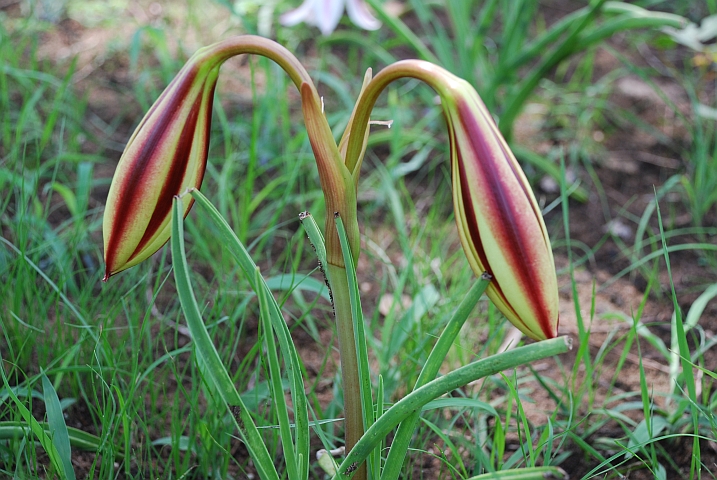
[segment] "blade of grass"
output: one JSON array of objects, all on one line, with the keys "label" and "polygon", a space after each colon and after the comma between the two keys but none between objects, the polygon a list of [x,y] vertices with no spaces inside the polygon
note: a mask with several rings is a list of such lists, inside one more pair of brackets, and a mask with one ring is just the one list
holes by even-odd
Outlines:
[{"label": "blade of grass", "polygon": [[[374,417],[376,420],[383,415],[385,407],[384,398],[384,388],[383,377],[379,373],[378,378],[376,407]],[[374,451],[379,451],[379,461],[373,465],[372,478],[377,480],[380,479],[381,472],[380,453],[384,451],[386,442],[385,437],[379,444],[378,448]]]},{"label": "blade of grass", "polygon": [[[260,276],[257,282],[254,272],[257,267],[244,246],[213,204],[199,190],[191,190],[191,194],[197,203],[208,213],[208,217],[217,228],[229,253],[236,259],[255,293],[262,289],[266,294],[272,326],[276,335],[285,362],[285,366],[290,383],[291,395],[294,408],[294,420],[296,427],[296,450],[298,457],[305,459],[301,464],[300,478],[307,478],[309,462],[309,432],[308,409],[300,359],[281,311],[265,280]],[[322,242],[317,242],[317,251],[326,250]]]},{"label": "blade of grass", "polygon": [[376,0],[366,0],[376,13],[380,20],[386,24],[393,31],[415,50],[419,57],[427,61],[440,65],[441,63],[420,39],[406,24],[397,17],[392,16],[387,13],[380,2]]},{"label": "blade of grass", "polygon": [[[286,402],[283,385],[281,370],[272,328],[271,315],[266,289],[259,288],[257,293],[259,300],[261,321],[263,326],[263,338],[266,346],[269,368],[269,381],[274,408],[278,415],[280,436],[286,463],[288,478],[298,478],[299,468],[292,439],[288,408]],[[255,281],[257,285],[261,284],[262,279],[258,266],[255,270]],[[307,461],[299,456],[298,462]]]},{"label": "blade of grass", "polygon": [[[449,351],[465,322],[489,284],[491,277],[485,273],[471,288],[444,329],[425,363],[413,391],[424,385],[435,378]],[[400,473],[412,437],[420,418],[420,413],[416,412],[402,422],[392,442],[381,479],[386,480],[396,480]]]},{"label": "blade of grass", "polygon": [[[529,424],[523,408],[521,400],[517,388],[518,379],[514,370],[512,381],[508,379],[508,377],[502,374],[504,380],[509,389],[509,395],[512,396],[517,407],[518,419],[520,422],[518,429],[518,435],[521,449],[524,449],[524,445],[527,445],[528,452],[523,451],[523,457],[530,467],[535,467],[536,458],[531,436]],[[522,424],[522,434],[521,431],[520,424]],[[523,441],[520,441],[521,437],[523,437]]]},{"label": "blade of grass", "polygon": [[[67,427],[69,441],[71,446],[81,450],[97,452],[102,444],[102,440],[97,436],[73,427]],[[5,440],[17,439],[25,436],[30,433],[34,434],[31,428],[25,422],[13,421],[4,421],[0,423],[0,439]],[[39,426],[45,431],[48,436],[51,434],[49,424],[45,422],[38,422]],[[118,459],[124,458],[124,453],[121,449],[116,449]]]},{"label": "blade of grass", "polygon": [[50,437],[56,449],[63,468],[65,477],[72,480],[76,477],[72,466],[70,440],[67,427],[58,396],[52,384],[43,371],[41,369],[41,376],[43,388],[43,392]]},{"label": "blade of grass", "polygon": [[[63,302],[80,322],[86,331],[91,337],[95,343],[99,343],[99,337],[95,331],[95,327],[90,325],[74,304],[69,299],[49,277],[28,257],[12,243],[0,235],[0,242],[4,243],[19,256],[34,270],[35,270],[50,287],[60,298]],[[111,358],[105,358],[111,367],[115,365],[114,364]]]},{"label": "blade of grass", "polygon": [[[341,217],[336,215],[335,220],[346,268],[346,276],[348,281],[350,298],[352,309],[352,316],[358,361],[361,400],[364,419],[364,429],[368,430],[375,421],[370,371],[365,333],[365,327],[355,266],[348,239]],[[376,464],[380,463],[380,452],[378,448],[372,452],[367,470],[372,470]]]},{"label": "blade of grass", "polygon": [[[666,241],[665,237],[659,203],[656,207],[662,243],[662,251],[664,255],[668,275],[670,282],[671,293],[673,302],[675,331],[677,336],[679,348],[679,353],[682,362],[683,378],[686,384],[688,394],[690,401],[690,410],[693,423],[694,434],[698,434],[699,430],[699,411],[697,407],[698,403],[695,381],[690,363],[691,357],[687,340],[680,307],[678,302],[671,270],[671,265]],[[693,439],[692,459],[690,470],[690,478],[701,478],[702,465],[701,460],[699,440],[696,435]]]},{"label": "blade of grass", "polygon": [[[569,214],[569,205],[566,187],[567,183],[564,157],[561,156],[561,194],[563,210],[563,218],[565,237],[567,248],[569,271],[574,307],[578,329],[578,336],[580,344],[576,357],[580,359],[584,365],[586,378],[592,378],[593,365],[591,361],[589,347],[589,331],[586,330],[577,289],[577,283],[575,279],[574,265],[572,255]],[[578,377],[577,373],[580,362],[576,362],[574,367],[573,382],[575,382]],[[587,388],[590,388],[590,382],[586,382]],[[595,296],[593,292],[592,298],[594,302]],[[575,389],[575,385],[573,385],[573,390]]]},{"label": "blade of grass", "polygon": [[563,469],[551,466],[538,467],[515,469],[506,470],[498,472],[493,472],[471,477],[466,480],[542,480],[547,479],[566,480],[570,477]]},{"label": "blade of grass", "polygon": [[468,473],[462,458],[463,456],[452,440],[451,440],[449,435],[443,432],[441,428],[432,422],[424,418],[420,418],[421,422],[429,427],[429,428],[442,442],[450,451],[454,460],[457,465],[450,464],[450,467],[459,473],[461,477],[466,477]]},{"label": "blade of grass", "polygon": [[510,96],[505,103],[505,109],[499,121],[499,129],[510,143],[513,124],[528,97],[539,83],[552,68],[574,51],[575,41],[583,30],[597,15],[605,2],[605,0],[597,0],[590,8],[589,12],[583,17],[571,23],[566,36],[562,43],[546,54],[526,78],[516,87],[516,93]]},{"label": "blade of grass", "polygon": [[4,360],[0,357],[0,372],[7,394],[13,401],[18,409],[26,424],[35,436],[47,454],[50,459],[51,463],[57,474],[63,480],[71,480],[75,478],[73,470],[72,477],[68,477],[62,461],[61,456],[52,440],[50,433],[43,428],[28,409],[19,399],[15,394],[10,386],[5,374],[5,371],[3,366]]}]

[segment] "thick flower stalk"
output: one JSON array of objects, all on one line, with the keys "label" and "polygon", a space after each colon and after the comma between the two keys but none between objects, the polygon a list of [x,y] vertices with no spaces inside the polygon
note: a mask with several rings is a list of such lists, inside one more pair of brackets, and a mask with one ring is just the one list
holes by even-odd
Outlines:
[{"label": "thick flower stalk", "polygon": [[[425,81],[439,93],[449,131],[454,206],[460,239],[471,266],[477,276],[485,272],[494,277],[486,292],[498,309],[519,329],[529,337],[538,340],[556,337],[558,324],[558,290],[552,250],[540,209],[524,174],[482,101],[469,83],[428,62],[409,60],[396,63],[381,71],[365,89],[356,110],[364,116],[372,108],[380,92],[393,80],[403,77],[412,77]],[[356,123],[356,139],[349,140],[346,162],[349,168],[359,160],[364,117],[358,117]]]},{"label": "thick flower stalk", "polygon": [[[112,275],[135,265],[152,255],[169,239],[172,199],[189,189],[200,187],[206,165],[213,94],[219,69],[224,61],[237,54],[257,54],[270,58],[285,70],[301,94],[304,117],[318,169],[327,211],[325,235],[328,281],[332,285],[339,341],[345,398],[346,424],[346,446],[348,451],[363,434],[363,427],[356,351],[344,259],[334,220],[334,213],[338,213],[344,221],[354,261],[359,257],[359,235],[356,211],[356,178],[344,163],[346,141],[337,146],[322,110],[320,98],[306,70],[289,51],[270,40],[251,35],[232,38],[199,50],[188,62],[145,116],[128,143],[120,161],[111,186],[104,217],[103,230],[105,245],[106,280]],[[183,211],[186,216],[191,206],[191,196],[183,196]],[[365,151],[367,138],[365,132],[358,150]],[[353,115],[346,130],[346,136],[356,124]]]}]

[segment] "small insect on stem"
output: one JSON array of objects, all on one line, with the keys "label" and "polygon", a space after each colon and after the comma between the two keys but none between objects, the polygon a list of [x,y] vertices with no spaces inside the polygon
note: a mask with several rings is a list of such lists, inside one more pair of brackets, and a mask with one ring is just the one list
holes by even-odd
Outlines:
[{"label": "small insect on stem", "polygon": [[348,475],[352,473],[357,470],[358,467],[356,462],[354,462],[345,470],[344,475]]},{"label": "small insect on stem", "polygon": [[237,423],[238,426],[241,431],[244,431],[245,429],[244,423],[241,417],[241,413],[242,411],[240,406],[236,405],[237,406],[230,406],[229,408],[232,415]]},{"label": "small insect on stem", "polygon": [[[334,305],[333,293],[329,282],[328,277],[323,264],[319,258],[318,262],[318,266],[328,290],[329,296],[333,308],[335,308]],[[303,224],[306,219],[312,217],[311,213],[307,211],[299,212],[299,219]],[[309,242],[314,250],[318,254],[317,248],[312,241],[309,235]],[[338,216],[338,212],[335,212],[335,217]]]}]

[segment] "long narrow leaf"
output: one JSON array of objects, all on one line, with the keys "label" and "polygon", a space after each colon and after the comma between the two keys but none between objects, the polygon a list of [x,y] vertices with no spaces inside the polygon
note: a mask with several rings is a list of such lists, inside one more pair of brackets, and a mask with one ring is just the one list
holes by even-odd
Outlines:
[{"label": "long narrow leaf", "polygon": [[[294,417],[296,437],[296,450],[298,458],[303,458],[299,479],[308,478],[309,434],[308,408],[305,391],[300,360],[288,328],[277,303],[263,277],[255,278],[254,272],[257,267],[246,249],[225,220],[211,202],[198,189],[190,192],[198,205],[208,213],[208,217],[215,225],[220,234],[224,245],[239,264],[247,279],[256,293],[260,287],[266,292],[272,326],[276,334],[280,349],[284,358],[287,376],[289,380],[294,411]],[[322,247],[324,242],[317,242]]]},{"label": "long narrow leaf", "polygon": [[399,423],[431,401],[455,389],[481,378],[528,363],[567,352],[572,347],[569,337],[559,337],[552,339],[538,342],[485,358],[455,370],[418,388],[397,402],[381,416],[355,445],[339,467],[339,471],[334,479],[349,479],[356,468],[390,432]]},{"label": "long narrow leaf", "polygon": [[[358,361],[361,397],[364,425],[364,429],[368,430],[375,421],[373,403],[370,372],[363,314],[360,301],[360,297],[355,267],[347,235],[341,217],[336,215],[335,220],[345,264],[352,310],[352,316]],[[380,461],[380,451],[376,448],[371,457],[368,468],[370,469]]]},{"label": "long narrow leaf", "polygon": [[[82,450],[87,451],[97,452],[103,440],[100,437],[72,427],[67,427],[69,440],[72,447]],[[4,421],[0,423],[0,440],[17,439],[28,434],[34,434],[31,428],[25,422],[13,421]],[[50,432],[50,426],[45,422],[38,422],[39,425],[49,436]],[[124,454],[123,450],[119,448],[115,448],[116,458],[120,459],[124,458]]]},{"label": "long narrow leaf", "polygon": [[[257,292],[260,308],[260,315],[263,327],[263,335],[269,367],[269,382],[273,404],[278,416],[281,441],[286,462],[286,467],[289,478],[298,479],[298,467],[293,443],[288,409],[285,398],[280,365],[272,326],[268,295],[265,289],[259,288]],[[260,285],[262,280],[258,266],[255,270],[256,285]]]},{"label": "long narrow leaf", "polygon": [[[690,400],[690,410],[693,422],[693,428],[695,433],[699,432],[699,414],[695,380],[693,376],[693,372],[690,363],[691,356],[687,340],[686,331],[676,293],[672,273],[668,247],[664,232],[661,214],[658,203],[656,207],[657,214],[663,253],[669,278],[674,309],[672,334],[677,338],[678,348],[682,366],[683,378],[687,388],[688,396]],[[699,440],[695,436],[693,440],[692,459],[690,473],[690,478],[701,478],[701,471],[702,465],[700,460],[701,456]]]},{"label": "long narrow leaf", "polygon": [[204,323],[192,287],[184,248],[183,213],[181,204],[176,197],[173,202],[171,246],[177,292],[198,356],[205,367],[204,372],[208,381],[232,415],[241,437],[245,443],[261,479],[280,480],[273,462],[250,414],[247,410],[217,352]]},{"label": "long narrow leaf", "polygon": [[50,436],[27,408],[19,399],[10,387],[4,371],[2,358],[0,356],[0,372],[7,394],[14,402],[25,422],[37,439],[47,454],[53,466],[57,471],[57,473],[62,480],[69,480],[63,466],[59,453]]},{"label": "long narrow leaf", "polygon": [[[451,347],[465,322],[489,284],[491,279],[490,275],[483,275],[479,281],[474,284],[453,315],[436,343],[419,376],[415,388],[423,386],[436,376]],[[412,437],[420,418],[420,414],[417,410],[404,421],[400,425],[390,449],[383,474],[381,480],[396,480],[399,475]]]}]

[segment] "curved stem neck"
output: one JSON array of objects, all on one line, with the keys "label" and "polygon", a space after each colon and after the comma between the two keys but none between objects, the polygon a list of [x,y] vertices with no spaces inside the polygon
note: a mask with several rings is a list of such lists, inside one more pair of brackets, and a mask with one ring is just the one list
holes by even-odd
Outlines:
[{"label": "curved stem neck", "polygon": [[308,83],[316,93],[316,89],[307,71],[294,55],[288,49],[273,41],[262,37],[251,35],[244,35],[230,38],[216,43],[210,46],[200,49],[195,55],[199,57],[213,57],[214,61],[220,64],[234,56],[242,54],[254,54],[263,56],[270,59],[279,65],[289,76],[299,90],[302,83]]},{"label": "curved stem neck", "polygon": [[402,78],[413,78],[423,81],[431,87],[443,98],[450,89],[452,82],[463,81],[446,70],[434,64],[420,60],[405,60],[397,62],[386,67],[377,74],[365,88],[358,101],[347,147],[345,164],[350,172],[355,172],[356,166],[359,161],[363,144],[362,142],[368,126],[369,117],[378,98],[384,89],[393,81]]}]

